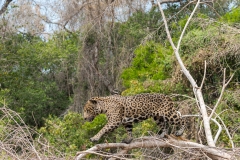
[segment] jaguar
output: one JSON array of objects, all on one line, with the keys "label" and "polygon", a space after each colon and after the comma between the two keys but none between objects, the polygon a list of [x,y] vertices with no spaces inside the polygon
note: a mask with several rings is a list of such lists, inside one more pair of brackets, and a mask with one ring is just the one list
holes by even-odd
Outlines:
[{"label": "jaguar", "polygon": [[139,122],[145,120],[152,117],[160,128],[159,135],[160,133],[160,137],[164,137],[166,133],[167,135],[169,125],[174,125],[178,127],[178,129],[175,133],[176,136],[180,136],[183,134],[185,127],[185,122],[182,118],[180,112],[175,108],[174,103],[169,96],[162,94],[156,94],[144,93],[142,94],[138,94],[133,96],[129,96],[113,95],[105,97],[94,97],[88,100],[85,105],[83,114],[86,121],[92,121],[97,115],[102,114],[106,114],[107,119],[108,121],[106,125],[94,136],[89,140],[93,141],[99,141],[100,138],[105,134],[112,131],[122,125],[124,126],[127,132],[127,138],[122,142],[129,143],[133,140],[132,135],[133,123]]}]

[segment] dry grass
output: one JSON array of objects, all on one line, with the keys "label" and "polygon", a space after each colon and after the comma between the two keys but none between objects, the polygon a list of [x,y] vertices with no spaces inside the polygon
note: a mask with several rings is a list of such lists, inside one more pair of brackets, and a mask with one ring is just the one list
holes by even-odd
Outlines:
[{"label": "dry grass", "polygon": [[50,146],[48,142],[43,138],[41,136],[37,131],[33,129],[26,125],[18,113],[3,106],[3,107],[0,108],[0,159],[15,159],[20,160],[24,159],[25,160],[29,159],[33,160],[36,159],[42,160],[42,159],[46,160],[51,159],[67,159],[65,154],[62,153],[58,151],[54,148]]},{"label": "dry grass", "polygon": [[[183,44],[186,48],[187,45],[187,53],[192,55],[188,55],[187,58],[183,56],[183,60],[187,67],[193,75],[199,84],[200,83],[203,75],[204,65],[204,61],[208,62],[207,63],[207,77],[211,77],[215,73],[222,77],[223,72],[223,68],[233,71],[239,69],[240,61],[240,52],[239,37],[240,29],[232,27],[226,24],[219,24],[219,22],[212,20],[198,18],[194,18],[192,22],[197,22],[201,25],[203,33],[199,29],[201,36],[186,35],[185,39],[183,39]],[[187,84],[189,83],[183,74],[181,70],[179,65],[176,65],[173,72],[173,78],[171,82],[174,84],[180,82]],[[199,32],[195,31],[196,35]]]}]

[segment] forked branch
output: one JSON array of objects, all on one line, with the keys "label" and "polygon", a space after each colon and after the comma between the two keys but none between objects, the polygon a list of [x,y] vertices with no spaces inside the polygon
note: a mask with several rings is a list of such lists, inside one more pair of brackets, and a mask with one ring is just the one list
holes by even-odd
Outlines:
[{"label": "forked branch", "polygon": [[172,47],[174,51],[175,56],[183,72],[188,79],[191,84],[193,88],[193,92],[194,92],[196,99],[197,97],[197,101],[199,104],[200,109],[203,119],[204,129],[208,145],[212,147],[215,147],[215,143],[214,143],[212,134],[210,126],[210,120],[208,116],[205,103],[203,97],[201,89],[201,87],[198,87],[197,83],[196,82],[193,78],[189,72],[186,68],[180,56],[179,52],[180,44],[187,27],[191,20],[200,3],[200,0],[198,0],[195,7],[187,21],[182,32],[178,42],[177,47],[175,45],[172,40],[166,19],[162,8],[161,5],[160,1],[158,0],[158,5],[164,22],[167,35],[167,36]]},{"label": "forked branch", "polygon": [[234,75],[233,73],[230,78],[226,83],[226,68],[224,68],[224,72],[223,79],[222,89],[219,97],[211,113],[209,117],[209,119],[212,117],[221,101],[224,93],[225,89],[232,79]]}]

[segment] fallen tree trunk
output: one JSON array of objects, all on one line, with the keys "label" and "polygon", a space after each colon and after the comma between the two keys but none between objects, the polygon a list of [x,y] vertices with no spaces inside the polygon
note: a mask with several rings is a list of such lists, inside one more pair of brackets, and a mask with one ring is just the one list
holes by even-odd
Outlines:
[{"label": "fallen tree trunk", "polygon": [[[94,154],[105,157],[109,157],[112,160],[119,158],[117,159],[127,159],[123,157],[127,152],[133,149],[142,148],[150,148],[163,147],[167,147],[183,149],[189,149],[197,151],[202,154],[213,159],[235,159],[240,158],[240,155],[234,154],[238,152],[237,151],[233,152],[234,151],[227,151],[219,148],[206,146],[201,144],[176,138],[176,137],[172,136],[168,136],[168,138],[160,139],[156,137],[144,137],[133,140],[132,143],[128,144],[124,143],[110,143],[98,144],[89,149],[88,150],[79,152],[77,156],[76,155],[76,160],[79,160],[89,154]],[[118,153],[112,154],[105,154],[97,152],[98,151],[105,149],[109,149],[111,148],[116,148],[121,149]],[[189,154],[191,154],[190,151]]]}]

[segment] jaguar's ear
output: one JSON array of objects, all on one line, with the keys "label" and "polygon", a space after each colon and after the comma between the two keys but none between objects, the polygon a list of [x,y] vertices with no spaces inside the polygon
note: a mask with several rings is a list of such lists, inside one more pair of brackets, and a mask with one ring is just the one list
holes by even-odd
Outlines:
[{"label": "jaguar's ear", "polygon": [[89,99],[90,102],[94,104],[97,104],[97,98],[94,97],[94,98]]},{"label": "jaguar's ear", "polygon": [[90,99],[89,101],[94,104],[97,104],[97,101],[95,100]]}]

